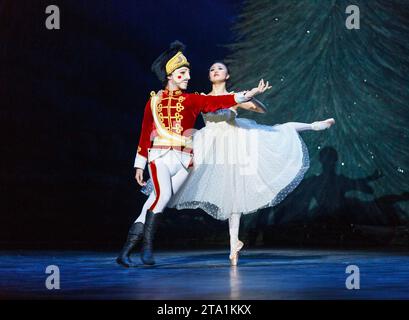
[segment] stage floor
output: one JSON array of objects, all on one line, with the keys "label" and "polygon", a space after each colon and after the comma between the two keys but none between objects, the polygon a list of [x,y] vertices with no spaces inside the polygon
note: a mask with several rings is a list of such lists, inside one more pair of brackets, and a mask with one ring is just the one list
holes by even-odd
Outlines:
[{"label": "stage floor", "polygon": [[[0,252],[0,299],[185,299],[368,299],[409,299],[409,253],[392,253],[367,251],[299,250],[243,250],[238,267],[230,267],[227,251],[201,251],[156,252],[157,265],[150,267],[142,266],[130,269],[123,268],[115,263],[116,253],[84,252],[44,252],[40,251]],[[46,278],[51,275],[45,273],[48,265],[57,265],[60,272],[60,290],[50,290],[46,288]],[[349,264],[359,266],[360,278],[360,289],[348,290],[345,283],[348,276],[346,269]],[[135,255],[137,262],[140,256]]]}]

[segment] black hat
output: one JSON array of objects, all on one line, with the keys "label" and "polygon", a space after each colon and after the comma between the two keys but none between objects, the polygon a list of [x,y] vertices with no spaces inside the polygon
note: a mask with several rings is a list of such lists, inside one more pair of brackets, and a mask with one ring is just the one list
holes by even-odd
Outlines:
[{"label": "black hat", "polygon": [[185,45],[177,40],[170,44],[169,48],[158,57],[153,63],[151,69],[156,75],[161,82],[167,82],[167,76],[177,69],[185,66],[189,67],[190,65],[183,53],[185,49]]}]

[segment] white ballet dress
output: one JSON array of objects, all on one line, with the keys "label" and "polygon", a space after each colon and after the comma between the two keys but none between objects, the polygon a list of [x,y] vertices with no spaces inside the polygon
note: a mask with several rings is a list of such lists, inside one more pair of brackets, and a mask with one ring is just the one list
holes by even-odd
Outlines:
[{"label": "white ballet dress", "polygon": [[[273,126],[261,125],[252,120],[243,118],[236,118],[230,121],[214,122],[206,121],[206,126],[196,132],[193,136],[194,165],[186,181],[172,197],[167,207],[182,209],[193,209],[200,208],[216,219],[225,220],[233,213],[250,214],[262,208],[275,206],[299,185],[309,167],[309,157],[307,148],[301,137],[294,127],[288,124],[277,124]],[[153,190],[150,180],[147,186],[143,188],[142,193],[149,194]]]}]

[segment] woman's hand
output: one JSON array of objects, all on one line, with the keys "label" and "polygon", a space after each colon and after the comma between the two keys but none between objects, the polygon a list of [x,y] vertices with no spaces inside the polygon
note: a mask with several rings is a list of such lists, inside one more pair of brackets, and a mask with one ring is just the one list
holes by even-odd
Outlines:
[{"label": "woman's hand", "polygon": [[271,86],[269,86],[269,82],[264,83],[264,81],[265,80],[261,79],[258,85],[258,87],[252,89],[252,90],[245,92],[244,96],[246,99],[250,99],[259,94],[263,93],[267,90],[271,89]]},{"label": "woman's hand", "polygon": [[135,178],[137,182],[140,186],[145,186],[146,184],[147,183],[143,181],[143,169],[137,168],[136,171]]}]

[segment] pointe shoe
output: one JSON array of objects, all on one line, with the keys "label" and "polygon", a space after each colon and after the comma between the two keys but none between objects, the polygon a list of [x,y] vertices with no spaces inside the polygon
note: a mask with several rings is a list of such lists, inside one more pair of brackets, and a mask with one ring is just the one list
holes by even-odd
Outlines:
[{"label": "pointe shoe", "polygon": [[317,131],[319,131],[324,130],[330,128],[334,123],[335,125],[335,120],[332,118],[327,119],[322,121],[317,121],[312,123],[312,130]]},{"label": "pointe shoe", "polygon": [[239,240],[237,244],[236,251],[232,254],[230,254],[229,259],[230,257],[231,266],[237,266],[239,258],[239,252],[242,248],[244,245],[244,243],[243,242]]}]

